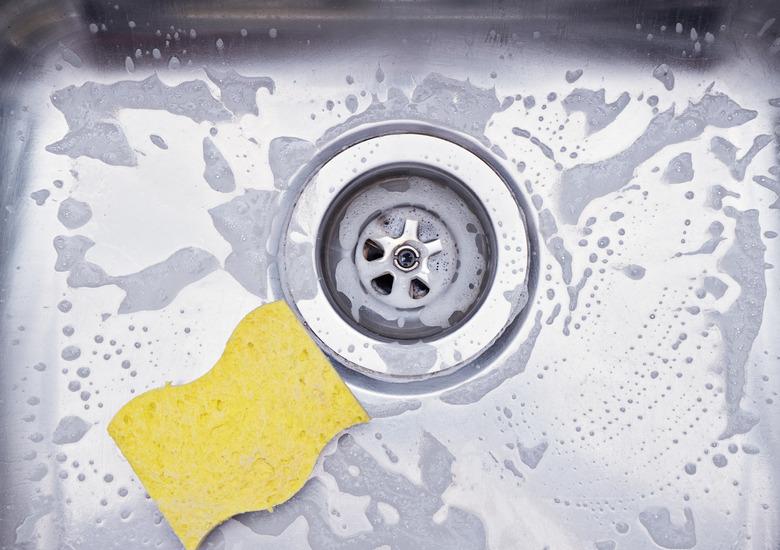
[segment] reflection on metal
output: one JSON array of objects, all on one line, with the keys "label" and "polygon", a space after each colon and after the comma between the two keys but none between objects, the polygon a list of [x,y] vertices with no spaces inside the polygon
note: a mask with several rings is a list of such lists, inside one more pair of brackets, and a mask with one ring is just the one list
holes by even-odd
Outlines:
[{"label": "reflection on metal", "polygon": [[[301,175],[306,181],[288,224],[286,243],[311,243],[306,256],[282,252],[289,267],[281,273],[289,298],[313,333],[345,366],[386,381],[405,382],[453,372],[487,350],[521,311],[524,294],[511,294],[516,287],[528,284],[529,249],[523,214],[511,188],[486,162],[469,150],[443,138],[423,133],[389,133],[382,126],[372,129],[376,136],[357,140],[348,136],[330,147],[335,153],[311,173]],[[310,297],[309,287],[301,284],[301,272],[318,273],[313,299],[300,299],[301,288]],[[409,254],[409,268],[398,265],[404,252]],[[366,160],[355,165],[355,158]],[[301,262],[310,264],[302,270]]]},{"label": "reflection on metal", "polygon": [[[683,3],[576,1],[469,3],[449,1],[384,2],[140,0],[128,2],[24,0],[0,4],[0,427],[0,548],[172,549],[181,547],[105,433],[106,421],[134,395],[169,382],[182,384],[201,375],[245,313],[265,300],[287,299],[374,419],[331,445],[299,495],[275,511],[247,514],[218,527],[202,548],[353,549],[385,545],[398,549],[613,548],[776,548],[780,542],[778,459],[778,265],[780,15],[776,1]],[[381,258],[381,275],[366,269]]]}]

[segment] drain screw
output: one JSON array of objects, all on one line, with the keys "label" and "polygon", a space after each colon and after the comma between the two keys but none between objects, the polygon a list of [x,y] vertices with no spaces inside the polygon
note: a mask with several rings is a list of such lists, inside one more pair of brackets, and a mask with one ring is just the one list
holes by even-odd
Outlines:
[{"label": "drain screw", "polygon": [[407,244],[399,247],[395,250],[394,257],[394,265],[402,271],[407,272],[411,271],[418,267],[419,263],[420,255],[419,251],[414,247]]}]

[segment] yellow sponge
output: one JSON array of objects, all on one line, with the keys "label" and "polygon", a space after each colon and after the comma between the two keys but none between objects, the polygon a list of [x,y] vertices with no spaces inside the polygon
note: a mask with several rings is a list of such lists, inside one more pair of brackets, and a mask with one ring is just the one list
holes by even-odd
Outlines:
[{"label": "yellow sponge", "polygon": [[246,511],[270,509],[288,499],[301,488],[309,475],[321,450],[334,435],[353,424],[368,421],[368,416],[284,302],[279,301],[260,307],[250,313],[239,323],[227,343],[222,357],[208,373],[189,384],[155,389],[137,397],[123,407],[110,422],[108,431],[187,550],[195,549],[210,530],[233,515]]}]

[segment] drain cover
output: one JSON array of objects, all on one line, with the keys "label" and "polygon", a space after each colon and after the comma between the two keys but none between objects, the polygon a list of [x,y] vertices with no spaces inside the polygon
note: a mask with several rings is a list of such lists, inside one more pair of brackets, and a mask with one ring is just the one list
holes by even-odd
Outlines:
[{"label": "drain cover", "polygon": [[367,173],[351,182],[344,193],[337,197],[323,220],[320,243],[327,243],[321,261],[321,269],[326,289],[337,306],[363,329],[381,338],[411,340],[431,337],[448,330],[469,315],[483,292],[492,272],[490,246],[495,240],[489,226],[487,213],[467,187],[451,175],[427,166],[395,163]]},{"label": "drain cover", "polygon": [[[379,136],[337,149],[337,153],[310,174],[286,229],[283,277],[288,298],[320,341],[346,366],[377,378],[406,381],[449,372],[468,362],[490,346],[524,306],[529,261],[528,242],[522,211],[506,183],[481,157],[448,139],[412,133]],[[316,281],[300,281],[305,273],[317,273]]]}]

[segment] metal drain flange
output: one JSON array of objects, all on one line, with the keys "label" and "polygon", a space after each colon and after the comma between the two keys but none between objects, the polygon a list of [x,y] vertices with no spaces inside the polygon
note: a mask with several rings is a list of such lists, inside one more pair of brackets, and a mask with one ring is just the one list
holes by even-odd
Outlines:
[{"label": "metal drain flange", "polygon": [[[285,292],[313,333],[342,364],[380,380],[409,381],[447,373],[473,360],[493,343],[523,307],[529,268],[529,247],[523,213],[510,187],[485,160],[470,150],[447,139],[419,133],[395,133],[362,140],[348,146],[334,147],[335,154],[305,175],[307,179],[285,231],[283,276]],[[307,273],[317,275],[313,281],[300,281]]]}]

